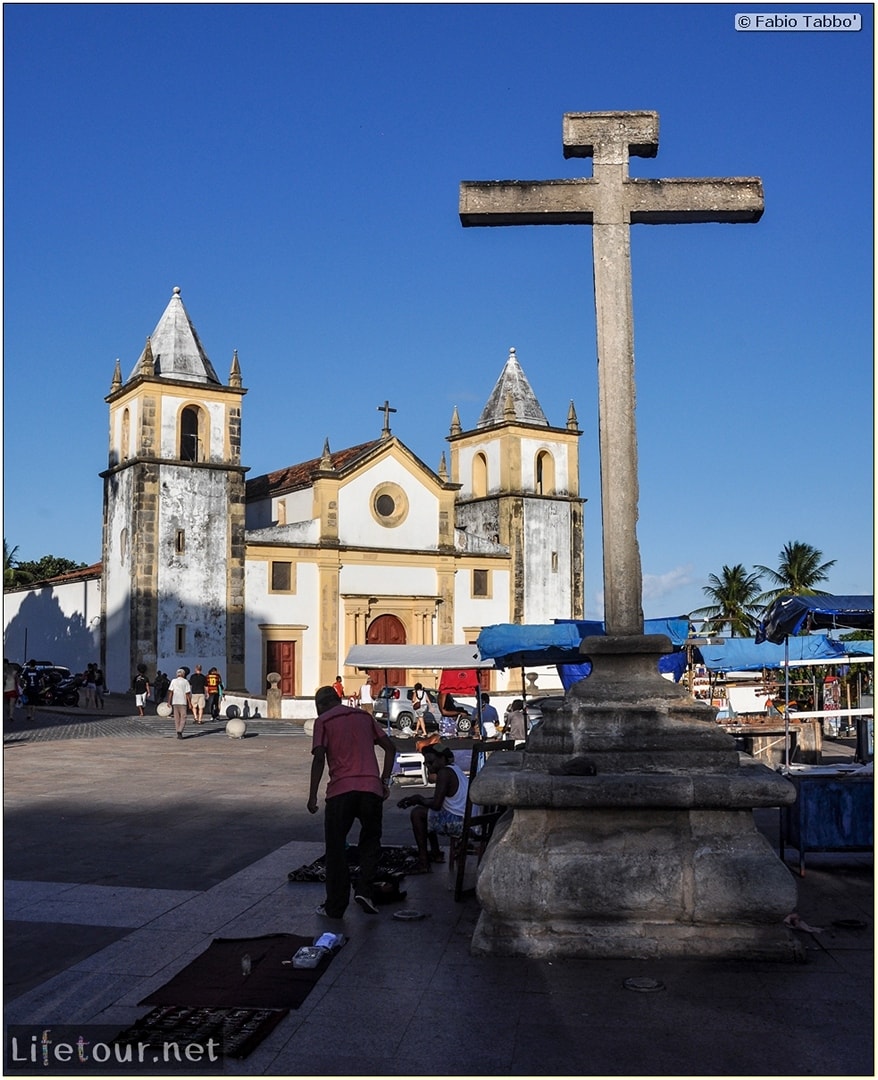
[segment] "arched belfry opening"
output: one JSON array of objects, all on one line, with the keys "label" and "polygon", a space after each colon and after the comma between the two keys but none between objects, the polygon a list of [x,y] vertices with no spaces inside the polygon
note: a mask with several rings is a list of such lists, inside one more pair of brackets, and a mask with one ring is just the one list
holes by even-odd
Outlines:
[{"label": "arched belfry opening", "polygon": [[541,450],[536,454],[535,469],[535,482],[537,494],[548,495],[555,494],[555,463],[553,455],[548,450]]},{"label": "arched belfry opening", "polygon": [[473,458],[472,469],[472,487],[473,495],[477,497],[483,497],[487,495],[488,487],[488,468],[486,456],[482,453],[476,453]]},{"label": "arched belfry opening", "polygon": [[180,414],[179,438],[179,457],[181,461],[198,462],[206,460],[205,447],[205,423],[203,410],[194,405],[187,405]]}]

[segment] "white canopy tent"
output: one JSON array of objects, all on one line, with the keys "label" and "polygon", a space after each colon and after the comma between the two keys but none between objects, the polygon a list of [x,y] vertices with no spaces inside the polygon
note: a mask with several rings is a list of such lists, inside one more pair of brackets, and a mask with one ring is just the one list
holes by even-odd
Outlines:
[{"label": "white canopy tent", "polygon": [[494,668],[493,659],[483,660],[476,645],[396,645],[369,644],[351,646],[344,663],[362,670],[377,669],[449,669]]}]

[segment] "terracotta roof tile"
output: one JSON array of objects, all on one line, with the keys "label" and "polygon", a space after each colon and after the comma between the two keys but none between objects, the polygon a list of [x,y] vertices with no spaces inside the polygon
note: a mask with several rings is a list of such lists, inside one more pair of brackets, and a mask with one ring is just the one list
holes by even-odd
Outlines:
[{"label": "terracotta roof tile", "polygon": [[[307,461],[246,480],[246,497],[248,501],[266,497],[309,486],[313,481],[314,474],[322,469],[323,457],[316,457]],[[340,472],[384,441],[379,439],[345,449],[330,453],[331,468]]]}]

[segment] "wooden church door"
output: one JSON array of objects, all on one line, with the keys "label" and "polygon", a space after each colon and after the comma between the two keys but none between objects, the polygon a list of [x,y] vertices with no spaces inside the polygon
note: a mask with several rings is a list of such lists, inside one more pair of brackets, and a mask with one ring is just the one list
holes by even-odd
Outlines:
[{"label": "wooden church door", "polygon": [[[404,624],[395,616],[387,614],[376,617],[369,625],[366,632],[366,644],[379,644],[398,645],[406,644],[406,634]],[[406,685],[407,669],[370,669],[368,673],[370,680],[373,694],[379,693],[383,685]]]},{"label": "wooden church door", "polygon": [[266,643],[266,672],[278,672],[281,676],[279,688],[284,696],[295,696],[296,659],[295,654],[295,641],[277,641],[271,640]]}]

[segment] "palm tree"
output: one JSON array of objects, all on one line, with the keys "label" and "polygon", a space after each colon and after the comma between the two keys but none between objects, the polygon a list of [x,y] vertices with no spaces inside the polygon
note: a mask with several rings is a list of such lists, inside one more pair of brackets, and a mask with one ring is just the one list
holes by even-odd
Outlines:
[{"label": "palm tree", "polygon": [[710,574],[708,579],[710,583],[701,590],[713,601],[711,605],[698,609],[690,614],[707,618],[710,624],[709,632],[719,632],[723,626],[729,625],[731,636],[753,636],[758,621],[757,614],[759,610],[757,602],[761,585],[759,574],[747,572],[741,563],[731,567],[723,565],[721,575]]},{"label": "palm tree", "polygon": [[22,564],[16,557],[18,546],[14,547],[10,552],[5,536],[4,539],[4,570],[3,585],[5,590],[29,584],[33,581],[34,575],[28,565]]},{"label": "palm tree", "polygon": [[837,560],[822,562],[823,553],[807,543],[796,541],[786,543],[779,555],[779,564],[776,570],[758,564],[755,569],[768,576],[775,588],[763,593],[757,600],[766,606],[779,596],[784,594],[807,595],[827,595],[826,591],[815,589],[816,583],[826,580],[829,571]]},{"label": "palm tree", "polygon": [[16,563],[15,556],[19,546],[15,546],[10,552],[6,538],[4,537],[3,543],[4,563],[4,570],[3,579],[4,587],[14,586],[16,577]]}]

